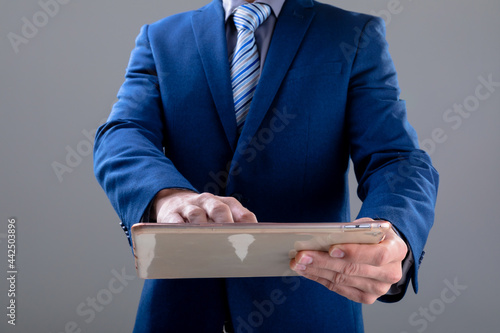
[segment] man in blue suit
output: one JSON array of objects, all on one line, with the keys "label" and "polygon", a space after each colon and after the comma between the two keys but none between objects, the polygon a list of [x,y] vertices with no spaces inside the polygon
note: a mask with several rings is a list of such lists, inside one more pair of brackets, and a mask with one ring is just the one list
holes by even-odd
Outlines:
[{"label": "man in blue suit", "polygon": [[349,157],[353,162],[358,182],[358,195],[364,201],[358,218],[389,220],[394,228],[382,243],[375,245],[348,244],[333,246],[328,253],[304,251],[291,260],[290,265],[301,277],[181,280],[145,280],[134,332],[220,332],[224,329],[239,332],[364,332],[360,303],[393,302],[402,299],[411,279],[417,292],[417,275],[428,233],[433,223],[438,177],[427,154],[418,149],[416,133],[407,121],[405,102],[400,99],[395,69],[388,51],[383,21],[375,17],[349,12],[310,0],[278,0],[258,1],[247,10],[256,13],[259,25],[252,36],[258,55],[253,60],[251,81],[257,85],[244,93],[250,95],[242,122],[233,81],[238,74],[232,55],[241,45],[236,9],[250,0],[215,0],[201,9],[172,16],[142,28],[131,56],[124,83],[108,120],[97,132],[95,146],[95,173],[122,222],[122,227],[130,240],[129,230],[134,223],[148,221],[175,223],[240,222],[318,222],[350,221],[347,180]]}]

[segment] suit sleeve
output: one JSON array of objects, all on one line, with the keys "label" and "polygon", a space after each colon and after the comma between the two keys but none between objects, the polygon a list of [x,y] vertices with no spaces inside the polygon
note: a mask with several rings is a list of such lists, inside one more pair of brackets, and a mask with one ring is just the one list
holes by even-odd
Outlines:
[{"label": "suit sleeve", "polygon": [[357,48],[352,64],[349,87],[347,117],[351,147],[351,154],[358,183],[358,194],[363,204],[358,217],[368,217],[390,221],[402,235],[411,249],[414,263],[403,289],[399,295],[384,296],[380,300],[390,302],[397,301],[403,297],[411,277],[415,292],[418,292],[417,272],[424,253],[423,249],[434,220],[434,213],[438,184],[438,172],[433,168],[429,155],[419,149],[416,133],[407,121],[405,101],[399,99],[399,88],[395,69],[388,50],[388,45],[385,38],[385,26],[382,19],[373,17],[365,24],[359,37]]},{"label": "suit sleeve", "polygon": [[161,83],[156,69],[154,57],[148,38],[148,26],[144,26],[136,40],[136,45],[131,55],[124,82],[118,93],[118,100],[114,106],[106,123],[99,128],[96,134],[94,150],[94,171],[97,179],[104,190],[122,222],[123,227],[127,234],[133,224],[140,222],[142,217],[150,202],[159,191],[166,188],[183,188],[195,191],[193,187],[178,171],[173,164],[165,155],[163,151],[164,143],[165,122],[159,86]]}]

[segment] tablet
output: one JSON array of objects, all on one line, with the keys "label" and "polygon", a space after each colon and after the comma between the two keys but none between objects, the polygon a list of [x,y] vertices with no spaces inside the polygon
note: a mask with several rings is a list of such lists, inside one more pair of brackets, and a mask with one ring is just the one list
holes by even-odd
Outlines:
[{"label": "tablet", "polygon": [[391,224],[382,220],[364,223],[219,223],[195,224],[139,223],[132,226],[132,239],[138,277],[145,279],[207,278],[224,277],[263,277],[297,275],[289,267],[289,262],[298,251],[309,250],[328,251],[331,245],[345,243],[378,243],[382,241]]}]

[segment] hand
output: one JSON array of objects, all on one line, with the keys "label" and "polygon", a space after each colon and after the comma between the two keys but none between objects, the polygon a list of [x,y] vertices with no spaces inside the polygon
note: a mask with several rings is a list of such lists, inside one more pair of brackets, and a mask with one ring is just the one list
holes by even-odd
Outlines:
[{"label": "hand", "polygon": [[247,209],[242,206],[239,201],[232,197],[221,197],[206,193],[199,194],[188,190],[170,189],[166,189],[159,192],[155,197],[152,212],[157,222],[164,223],[207,223],[211,222],[220,223],[231,223],[238,222],[257,223],[256,216]]},{"label": "hand", "polygon": [[[347,244],[333,245],[328,252],[310,251],[303,251],[298,253],[295,258],[291,260],[290,267],[299,274],[323,285],[328,289],[359,303],[372,304],[381,296],[388,292],[392,284],[399,282],[402,277],[402,263],[408,251],[407,244],[391,229],[380,244]],[[374,220],[365,218],[354,222],[369,222]]]}]

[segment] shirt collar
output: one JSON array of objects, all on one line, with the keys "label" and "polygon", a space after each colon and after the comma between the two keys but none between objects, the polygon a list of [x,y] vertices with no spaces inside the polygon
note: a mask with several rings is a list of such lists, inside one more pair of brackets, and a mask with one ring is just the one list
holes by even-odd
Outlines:
[{"label": "shirt collar", "polygon": [[[248,3],[244,0],[222,0],[225,13],[225,19],[226,23],[227,21],[237,7],[246,3]],[[268,4],[271,8],[275,16],[278,17],[284,4],[285,0],[258,0],[254,2],[257,3],[263,3]]]}]

